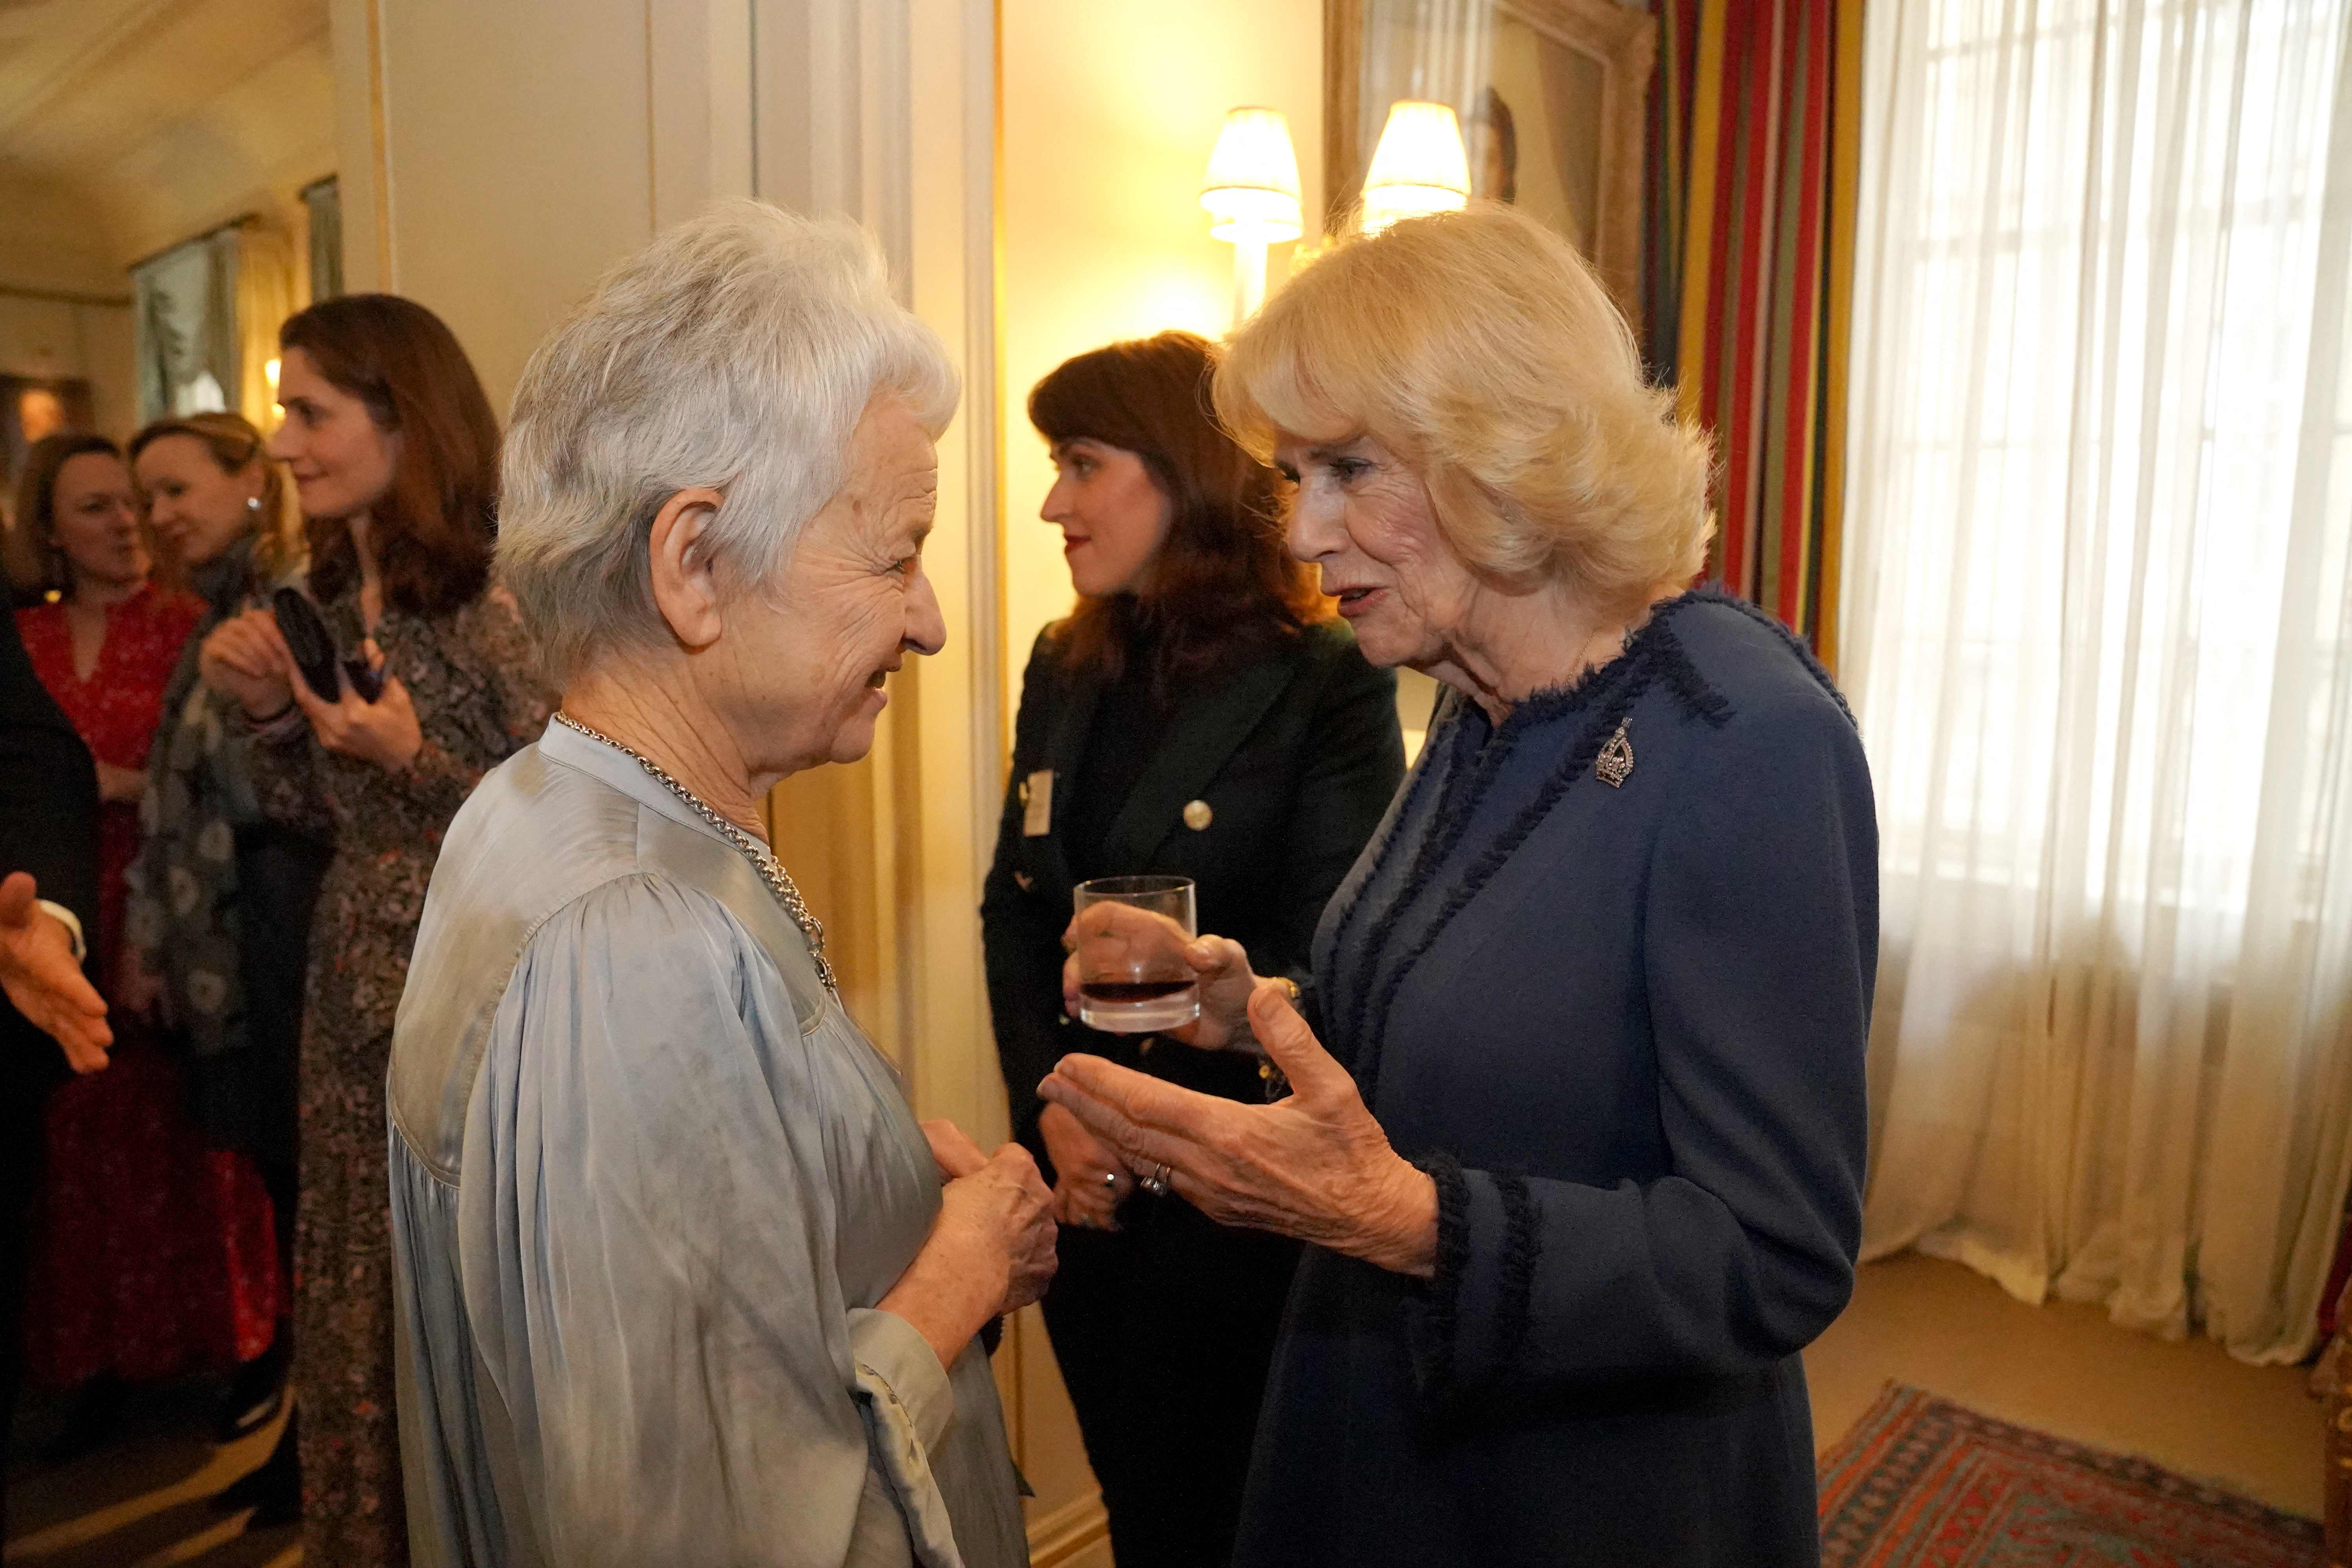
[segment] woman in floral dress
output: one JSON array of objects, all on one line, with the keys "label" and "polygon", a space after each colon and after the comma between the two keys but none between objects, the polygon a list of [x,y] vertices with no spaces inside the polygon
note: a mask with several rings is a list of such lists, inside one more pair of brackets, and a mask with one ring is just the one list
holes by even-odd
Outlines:
[{"label": "woman in floral dress", "polygon": [[353,1568],[407,1562],[395,1412],[384,1085],[394,1021],[430,874],[445,828],[482,774],[540,732],[549,710],[509,598],[489,584],[499,434],[474,370],[445,324],[417,304],[384,295],[357,295],[324,301],[292,317],[281,331],[280,400],[288,418],[270,449],[289,464],[310,534],[310,587],[344,657],[372,666],[382,690],[370,701],[342,675],[339,700],[324,701],[304,685],[272,617],[259,609],[223,624],[204,645],[204,679],[237,701],[257,733],[253,773],[263,812],[333,840],[313,924],[300,1062],[301,1138],[294,1379],[303,1408],[301,1434],[305,1561]]},{"label": "woman in floral dress", "polygon": [[[197,1369],[224,1370],[268,1349],[279,1290],[268,1199],[249,1162],[213,1163],[186,1112],[176,1067],[152,1035],[124,1019],[109,1069],[68,1083],[51,1100],[45,1120],[46,1163],[26,1317],[26,1373],[37,1384],[83,1391],[49,1456],[67,1459],[95,1446],[111,1430],[124,1384],[155,1382]],[[10,546],[10,574],[17,589],[46,600],[18,614],[18,627],[34,668],[96,758],[100,787],[99,923],[93,935],[94,973],[111,991],[123,949],[127,871],[141,847],[140,804],[168,681],[204,607],[194,596],[151,583],[152,557],[127,468],[112,442],[93,435],[49,437],[29,455]]]}]

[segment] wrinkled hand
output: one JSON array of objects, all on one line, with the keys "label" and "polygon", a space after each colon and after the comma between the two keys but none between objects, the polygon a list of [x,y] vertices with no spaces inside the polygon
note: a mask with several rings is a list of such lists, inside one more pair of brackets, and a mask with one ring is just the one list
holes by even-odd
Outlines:
[{"label": "wrinkled hand", "polygon": [[[370,703],[352,688],[348,677],[338,668],[339,700],[331,704],[321,700],[300,679],[292,683],[292,696],[326,751],[354,756],[393,773],[405,769],[423,747],[423,735],[411,697],[396,677],[384,676],[378,700]],[[362,646],[362,654],[372,667],[381,671],[384,658],[372,638]]]},{"label": "wrinkled hand", "polygon": [[923,1121],[920,1126],[929,1146],[942,1183],[950,1182],[975,1173],[985,1167],[989,1159],[968,1134],[951,1120],[941,1118]]},{"label": "wrinkled hand", "polygon": [[1166,1164],[1175,1190],[1214,1221],[1282,1234],[1402,1273],[1428,1277],[1434,1269],[1437,1201],[1432,1180],[1395,1153],[1347,1071],[1323,1049],[1277,983],[1266,982],[1251,996],[1247,1018],[1257,1040],[1294,1086],[1293,1096],[1272,1105],[1254,1106],[1193,1092],[1093,1057],[1067,1055],[1039,1088],[1045,1100],[1066,1108],[1133,1171],[1149,1172]]},{"label": "wrinkled hand", "polygon": [[105,1020],[107,1006],[73,957],[70,935],[63,922],[37,904],[36,879],[18,871],[0,881],[0,988],[24,1016],[59,1043],[74,1072],[87,1074],[105,1068],[113,1036]]},{"label": "wrinkled hand", "polygon": [[973,1167],[977,1146],[949,1122],[929,1122],[923,1127],[945,1184],[930,1237],[877,1307],[907,1320],[929,1343],[944,1366],[951,1366],[987,1322],[1040,1299],[1055,1270],[1055,1233],[1051,1197],[1028,1152],[1010,1142]]},{"label": "wrinkled hand", "polygon": [[1132,1176],[1112,1153],[1064,1107],[1047,1104],[1041,1116],[1039,1129],[1057,1176],[1053,1194],[1055,1218],[1062,1225],[1116,1231],[1118,1207],[1134,1186]]},{"label": "wrinkled hand", "polygon": [[199,675],[206,686],[237,701],[250,718],[263,721],[282,713],[292,700],[293,667],[272,614],[267,609],[254,608],[223,621],[204,641],[199,651]]},{"label": "wrinkled hand", "polygon": [[1213,1050],[1248,1040],[1247,1005],[1258,981],[1240,943],[1221,936],[1188,937],[1179,923],[1165,916],[1130,905],[1107,901],[1093,904],[1072,919],[1062,940],[1068,955],[1062,973],[1066,1013],[1074,1017],[1079,1014],[1081,960],[1093,964],[1097,974],[1120,966],[1139,948],[1162,956],[1174,950],[1198,978],[1201,1015],[1192,1024],[1156,1033],[1197,1048]]},{"label": "wrinkled hand", "polygon": [[988,1317],[1003,1316],[1041,1300],[1056,1269],[1056,1226],[1052,1215],[1052,1196],[1028,1152],[1008,1142],[979,1171],[950,1183],[942,1196],[941,1231],[954,1223],[969,1223],[976,1245],[985,1248],[992,1278],[1003,1278],[1003,1287]]}]

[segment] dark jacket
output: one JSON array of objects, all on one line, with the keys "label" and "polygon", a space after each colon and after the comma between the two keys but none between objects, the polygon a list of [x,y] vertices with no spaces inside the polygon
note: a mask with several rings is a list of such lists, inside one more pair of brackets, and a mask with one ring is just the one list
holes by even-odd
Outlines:
[{"label": "dark jacket", "polygon": [[[33,670],[11,614],[0,604],[0,877],[23,870],[35,876],[39,896],[74,910],[94,948],[97,928],[99,791],[91,755]],[[49,1090],[67,1075],[61,1048],[0,995],[0,1434],[8,1429],[20,1368],[22,1305],[31,1209],[38,1184],[41,1110]],[[5,1533],[5,1495],[0,1495],[0,1533]]]},{"label": "dark jacket", "polygon": [[[1200,929],[1241,942],[1258,973],[1305,979],[1315,923],[1388,805],[1404,769],[1392,675],[1366,664],[1343,623],[1311,626],[1265,658],[1212,683],[1182,703],[1105,837],[1104,860],[1120,874],[1178,874],[1194,879]],[[1062,935],[1073,914],[1073,882],[1062,835],[1102,684],[1065,666],[1052,628],[1039,637],[1026,670],[998,846],[982,906],[991,1005],[1017,1138],[1035,1148],[1039,1082],[1069,1050],[1096,1052],[1207,1092],[1254,1099],[1259,1083],[1254,1057],[1162,1047],[1139,1058],[1133,1039],[1095,1033],[1066,1019],[1061,1004]],[[1042,770],[1055,775],[1046,833],[1024,833],[1028,782]],[[1186,807],[1197,801],[1207,808],[1205,827],[1187,826]]]},{"label": "dark jacket", "polygon": [[1240,1568],[1580,1563],[1659,1568],[1808,1568],[1818,1560],[1811,1434],[1801,1352],[1845,1305],[1858,1243],[1866,1120],[1863,1068],[1876,952],[1876,837],[1870,776],[1853,724],[1828,680],[1785,633],[1748,607],[1703,593],[1664,605],[1618,658],[1570,689],[1530,698],[1496,729],[1475,706],[1449,698],[1394,815],[1331,905],[1315,945],[1320,1037],[1354,1074],[1393,1146],[1433,1175],[1439,1202],[1436,1277],[1425,1284],[1309,1247],[1299,1267],[1262,1416],[1235,1564]]},{"label": "dark jacket", "polygon": [[[23,647],[12,614],[0,612],[0,877],[24,870],[36,878],[39,896],[71,910],[80,919],[91,947],[97,940],[99,793],[92,756],[36,674]],[[17,1103],[64,1074],[62,1049],[0,996],[0,1094]]]}]

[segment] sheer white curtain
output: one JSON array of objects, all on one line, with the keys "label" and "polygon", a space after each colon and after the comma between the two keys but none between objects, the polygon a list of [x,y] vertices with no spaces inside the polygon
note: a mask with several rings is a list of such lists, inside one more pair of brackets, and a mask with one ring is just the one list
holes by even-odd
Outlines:
[{"label": "sheer white curtain", "polygon": [[1884,839],[1884,959],[1872,1047],[1874,1157],[1864,1248],[1874,1257],[1912,1246],[1970,1263],[2021,1296],[2103,1300],[2117,1321],[2176,1335],[2200,1327],[2250,1360],[2294,1359],[2307,1348],[2352,1170],[2352,362],[2346,303],[2352,241],[2352,0],[1889,0],[1870,13],[1857,294],[1845,669],[1874,766]]}]

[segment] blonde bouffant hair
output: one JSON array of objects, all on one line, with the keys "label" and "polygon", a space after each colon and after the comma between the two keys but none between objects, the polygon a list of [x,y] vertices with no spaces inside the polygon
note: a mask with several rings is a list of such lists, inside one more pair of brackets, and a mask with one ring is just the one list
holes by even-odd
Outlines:
[{"label": "blonde bouffant hair", "polygon": [[1235,337],[1214,380],[1218,416],[1247,449],[1267,458],[1280,436],[1325,445],[1369,437],[1417,471],[1445,542],[1472,568],[1512,582],[1555,577],[1596,608],[1636,609],[1660,584],[1691,579],[1705,566],[1710,446],[1704,433],[1677,420],[1670,395],[1646,384],[1633,334],[1590,268],[1565,239],[1508,206],[1480,201],[1461,211],[1402,220],[1377,234],[1347,237],[1287,285]]}]

